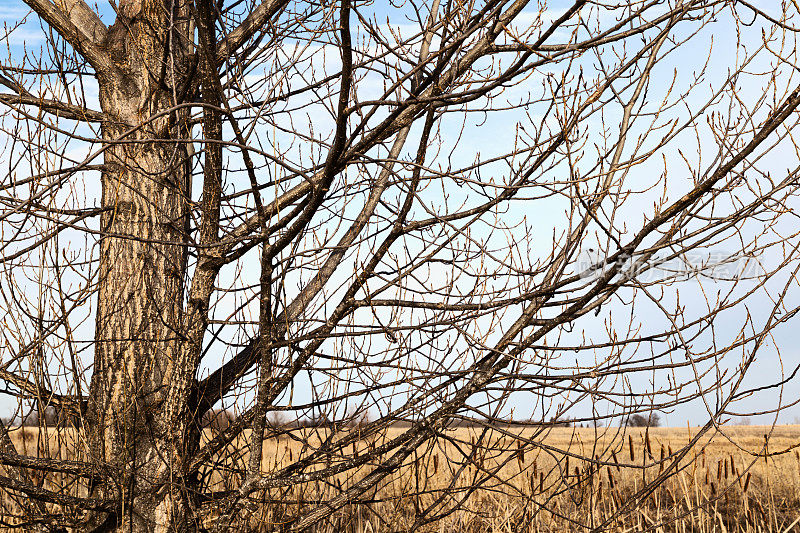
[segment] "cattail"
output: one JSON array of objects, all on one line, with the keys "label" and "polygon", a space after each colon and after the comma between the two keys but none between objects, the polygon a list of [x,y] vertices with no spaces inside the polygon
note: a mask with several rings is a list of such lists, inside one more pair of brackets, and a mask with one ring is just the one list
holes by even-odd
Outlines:
[{"label": "cattail", "polygon": [[714,496],[715,496],[716,492],[715,488],[715,484],[712,482],[711,481],[710,487],[711,491],[711,495]]},{"label": "cattail", "polygon": [[649,431],[647,431],[646,430],[644,440],[645,438],[645,445],[648,455],[650,459],[653,459],[653,457],[649,435]]},{"label": "cattail", "polygon": [[717,480],[720,481],[721,481],[722,473],[722,460],[719,460],[718,463],[717,476]]},{"label": "cattail", "polygon": [[544,474],[542,471],[539,476],[539,492],[542,493],[544,492],[543,486],[544,482]]},{"label": "cattail", "polygon": [[607,474],[608,474],[609,488],[613,491],[615,487],[615,484],[613,476],[611,469],[608,469]]},{"label": "cattail", "polygon": [[438,459],[438,454],[434,454],[433,459],[434,474],[436,474],[438,471],[439,460]]},{"label": "cattail", "polygon": [[632,462],[635,461],[635,454],[633,440],[631,435],[629,435],[629,448],[630,458]]},{"label": "cattail", "polygon": [[569,461],[570,458],[567,454],[565,464],[565,471],[567,476],[569,476],[569,472],[570,468]]},{"label": "cattail", "polygon": [[536,493],[536,475],[535,473],[530,476],[529,477],[529,482],[530,486],[531,494],[532,495]]},{"label": "cattail", "polygon": [[581,480],[580,479],[580,471],[578,466],[575,466],[574,469],[574,475],[577,481]]},{"label": "cattail", "polygon": [[534,459],[532,467],[532,472],[534,476],[537,474],[537,463],[536,459]]},{"label": "cattail", "polygon": [[748,490],[751,478],[751,474],[752,473],[748,472],[744,482],[743,493],[747,493],[747,489]]},{"label": "cattail", "polygon": [[670,444],[669,446],[668,444],[668,450],[669,456],[672,456],[673,455],[673,451]]},{"label": "cattail", "polygon": [[520,470],[522,470],[525,459],[524,447],[522,445],[520,441],[517,441],[518,450],[517,451],[517,459]]},{"label": "cattail", "polygon": [[289,455],[289,461],[292,462],[293,460],[293,453],[291,448],[288,449]]},{"label": "cattail", "polygon": [[728,477],[728,462],[726,457],[724,460],[723,458],[724,468],[724,476],[727,481]]},{"label": "cattail", "polygon": [[758,498],[753,498],[755,499],[750,500],[755,504],[756,508],[759,512],[763,520],[767,521],[767,514]]},{"label": "cattail", "polygon": [[706,486],[709,482],[709,474],[708,469],[705,469],[704,484],[706,484]]},{"label": "cattail", "polygon": [[660,457],[659,472],[663,471],[664,465],[665,453],[665,449],[663,444],[661,444],[660,449]]}]

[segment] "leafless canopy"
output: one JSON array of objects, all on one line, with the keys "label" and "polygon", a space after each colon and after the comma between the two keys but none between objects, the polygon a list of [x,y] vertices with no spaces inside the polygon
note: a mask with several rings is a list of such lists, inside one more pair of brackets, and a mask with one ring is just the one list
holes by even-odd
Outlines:
[{"label": "leafless canopy", "polygon": [[[665,478],[685,464],[690,448],[733,416],[775,415],[797,399],[783,393],[797,371],[794,361],[782,361],[775,333],[794,317],[800,242],[795,214],[798,165],[797,3],[786,2],[765,12],[745,1],[718,0],[532,2],[503,0],[403,2],[246,0],[120,0],[98,7],[79,0],[25,0],[12,10],[2,37],[9,56],[0,65],[4,173],[0,179],[0,377],[8,420],[0,430],[4,524],[49,529],[152,531],[279,529],[345,530],[359,512],[385,530],[413,531],[472,507],[469,498],[478,489],[520,496],[513,520],[519,531],[540,513],[558,513],[548,500],[586,481],[570,474],[570,456],[590,474],[616,461],[626,418],[635,413],[676,413],[707,422],[685,447],[651,459],[663,469],[603,516],[564,516],[577,526],[602,529],[646,499]],[[576,455],[546,444],[546,433],[566,420],[607,433],[603,445]],[[521,459],[526,452],[551,457],[546,475]],[[34,444],[16,426],[38,412]]]}]

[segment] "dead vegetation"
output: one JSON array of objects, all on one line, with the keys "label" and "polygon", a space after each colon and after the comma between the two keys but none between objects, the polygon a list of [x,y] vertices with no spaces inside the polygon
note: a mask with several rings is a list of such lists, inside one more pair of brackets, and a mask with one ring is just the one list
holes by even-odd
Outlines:
[{"label": "dead vegetation", "polygon": [[[351,502],[308,530],[322,532],[441,531],[465,533],[535,531],[676,531],[779,532],[799,530],[800,516],[800,426],[723,427],[719,433],[705,435],[691,448],[686,447],[700,428],[526,428],[454,428],[407,460],[396,473],[370,489],[361,500]],[[345,491],[378,464],[363,465],[363,470],[303,483],[257,491],[247,499],[248,527],[253,531],[279,531],[309,507]],[[329,428],[300,427],[265,443],[261,469],[266,477],[302,459],[331,434]],[[210,527],[235,497],[249,457],[224,453],[201,474],[220,497],[213,505],[204,506],[202,515]],[[71,448],[75,440],[39,432],[37,428],[21,427],[10,431],[13,443],[27,455],[42,454],[46,448],[53,457]],[[80,484],[61,473],[42,476],[41,471],[29,469],[31,483],[57,490],[83,492]],[[349,458],[374,450],[403,431],[398,428],[352,443]],[[4,526],[28,503],[6,492],[1,497]],[[328,468],[347,458],[332,456]],[[421,517],[440,517],[439,522],[420,521]],[[204,432],[204,440],[212,439],[214,429]],[[530,441],[540,444],[530,449]],[[240,438],[249,438],[247,430]]]}]

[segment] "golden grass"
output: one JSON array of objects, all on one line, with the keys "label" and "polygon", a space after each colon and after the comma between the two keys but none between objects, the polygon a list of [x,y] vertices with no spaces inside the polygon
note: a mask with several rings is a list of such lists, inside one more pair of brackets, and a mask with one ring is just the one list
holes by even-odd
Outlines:
[{"label": "golden grass", "polygon": [[[311,530],[336,532],[421,531],[453,532],[580,531],[614,531],[769,532],[800,531],[800,447],[800,426],[773,427],[722,427],[722,432],[702,437],[692,449],[686,449],[689,439],[697,434],[697,428],[657,428],[648,430],[612,428],[533,428],[522,430],[463,428],[449,431],[413,456],[396,472],[371,488],[360,500],[342,507],[329,519],[316,524]],[[317,481],[257,492],[238,518],[245,521],[247,530],[272,531],[346,489],[376,466],[369,463],[356,472],[347,472]],[[325,430],[299,429],[286,436],[265,442],[262,471],[266,476],[312,453],[326,436]],[[229,448],[216,465],[203,473],[214,490],[223,491],[238,488],[248,454],[231,454]],[[405,430],[394,427],[379,438],[362,439],[305,472],[335,466],[354,452],[364,454]],[[27,439],[20,430],[12,436],[20,452],[34,453],[39,435],[28,429]],[[225,510],[225,506],[207,506],[204,517],[210,525]],[[10,514],[15,505],[6,495],[0,494],[1,507]],[[55,452],[66,443],[49,436],[51,451]],[[424,523],[423,516],[443,514],[437,522]],[[667,479],[652,489],[641,492],[659,478]],[[236,448],[245,449],[246,434],[239,439]],[[764,456],[765,433],[768,455]]]}]

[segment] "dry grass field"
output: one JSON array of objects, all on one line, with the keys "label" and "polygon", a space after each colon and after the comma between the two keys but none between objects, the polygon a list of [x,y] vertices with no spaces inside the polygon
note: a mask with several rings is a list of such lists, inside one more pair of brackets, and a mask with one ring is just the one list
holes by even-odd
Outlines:
[{"label": "dry grass field", "polygon": [[[720,432],[706,434],[689,450],[688,439],[697,435],[698,428],[656,428],[651,430],[618,428],[532,428],[521,430],[462,428],[447,431],[399,471],[368,491],[360,500],[340,508],[331,519],[312,528],[316,531],[346,532],[419,531],[455,532],[578,531],[614,531],[771,532],[800,531],[800,430],[800,426],[748,427],[723,427]],[[308,509],[348,488],[360,476],[349,472],[324,480],[265,491],[252,500],[246,528],[255,531],[274,531]],[[268,443],[262,467],[266,474],[308,456],[326,436],[324,429],[297,429]],[[247,456],[228,452],[203,474],[215,490],[224,491],[238,487]],[[54,454],[71,444],[30,428],[12,431],[12,439],[21,453],[33,454],[47,445]],[[361,439],[346,452],[365,453],[404,430],[396,428],[378,438]],[[3,493],[0,500],[7,525],[25,502]],[[206,523],[211,524],[223,510],[211,507],[204,510]],[[341,455],[310,469],[326,468],[346,459]],[[58,479],[32,480],[57,487]],[[667,479],[653,488],[653,482],[663,478]],[[440,521],[425,522],[442,514]]]}]

